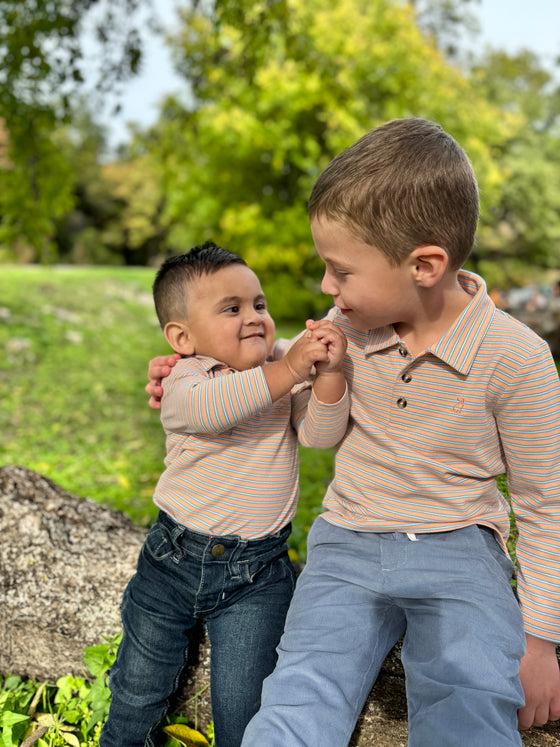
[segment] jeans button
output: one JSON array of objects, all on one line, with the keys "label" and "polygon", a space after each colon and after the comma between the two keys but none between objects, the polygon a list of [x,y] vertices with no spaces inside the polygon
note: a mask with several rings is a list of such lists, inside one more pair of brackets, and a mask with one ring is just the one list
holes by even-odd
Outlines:
[{"label": "jeans button", "polygon": [[212,547],[211,554],[215,557],[220,557],[224,554],[225,550],[224,546],[221,544],[216,544],[216,545]]}]

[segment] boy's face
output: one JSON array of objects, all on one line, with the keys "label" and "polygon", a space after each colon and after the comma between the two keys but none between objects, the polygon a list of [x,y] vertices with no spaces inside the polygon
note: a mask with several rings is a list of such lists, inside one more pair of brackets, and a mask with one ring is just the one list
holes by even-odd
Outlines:
[{"label": "boy's face", "polygon": [[355,329],[365,331],[405,321],[414,313],[411,302],[411,273],[407,261],[398,266],[392,265],[382,252],[356,238],[339,223],[325,219],[312,219],[311,229],[317,252],[325,264],[325,272],[321,286],[322,292],[333,297],[334,302]]},{"label": "boy's face", "polygon": [[265,297],[258,279],[253,271],[241,264],[231,264],[212,274],[204,275],[189,284],[186,327],[193,354],[213,357],[236,370],[246,370],[263,364],[272,351],[275,331],[274,323],[267,310]]}]

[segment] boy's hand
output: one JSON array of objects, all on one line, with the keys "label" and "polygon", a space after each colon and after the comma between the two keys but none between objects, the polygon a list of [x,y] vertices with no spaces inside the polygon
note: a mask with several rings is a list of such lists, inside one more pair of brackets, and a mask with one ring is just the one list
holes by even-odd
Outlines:
[{"label": "boy's hand", "polygon": [[307,320],[306,327],[312,337],[317,339],[323,343],[327,349],[327,361],[317,361],[316,368],[318,374],[343,371],[343,362],[347,347],[347,341],[345,336],[341,329],[328,320],[324,319],[319,321]]},{"label": "boy's hand", "polygon": [[518,723],[520,729],[527,729],[533,726],[540,726],[560,718],[560,671],[556,654],[556,646],[554,642],[527,635],[527,649],[520,666],[520,676],[525,696],[525,706],[518,711]]},{"label": "boy's hand", "polygon": [[149,382],[144,389],[150,396],[148,404],[153,409],[161,409],[161,399],[163,392],[161,385],[161,381],[164,377],[168,376],[172,368],[181,357],[178,353],[166,356],[160,356],[150,360],[148,370],[148,376]]}]

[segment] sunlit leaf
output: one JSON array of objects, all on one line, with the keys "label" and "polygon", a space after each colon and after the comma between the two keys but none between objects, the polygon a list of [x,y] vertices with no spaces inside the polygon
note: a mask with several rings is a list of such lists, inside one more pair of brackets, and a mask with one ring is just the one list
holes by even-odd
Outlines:
[{"label": "sunlit leaf", "polygon": [[68,731],[62,731],[61,735],[65,742],[73,747],[80,747],[80,743],[78,738],[76,735],[66,732]]},{"label": "sunlit leaf", "polygon": [[203,747],[209,744],[208,740],[199,732],[183,724],[170,724],[172,725],[165,726],[163,730],[185,747]]}]

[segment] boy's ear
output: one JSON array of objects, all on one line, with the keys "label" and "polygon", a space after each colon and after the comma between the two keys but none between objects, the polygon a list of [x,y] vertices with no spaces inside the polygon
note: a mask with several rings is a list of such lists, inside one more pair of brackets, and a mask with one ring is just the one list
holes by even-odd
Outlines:
[{"label": "boy's ear", "polygon": [[429,288],[434,286],[443,276],[448,269],[449,261],[449,257],[446,251],[441,247],[434,245],[419,247],[411,253],[410,258],[415,281],[421,287]]},{"label": "boy's ear", "polygon": [[166,324],[164,330],[164,335],[171,348],[176,352],[186,356],[195,354],[194,344],[191,339],[187,323],[171,321]]}]

